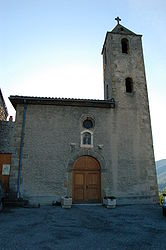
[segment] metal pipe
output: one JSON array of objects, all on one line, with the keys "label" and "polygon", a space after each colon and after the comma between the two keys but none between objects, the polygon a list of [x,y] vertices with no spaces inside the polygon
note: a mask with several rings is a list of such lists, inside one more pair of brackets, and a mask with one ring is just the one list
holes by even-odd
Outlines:
[{"label": "metal pipe", "polygon": [[24,134],[25,127],[26,115],[27,107],[26,100],[24,100],[24,106],[23,121],[22,125],[21,138],[20,146],[19,161],[18,176],[17,191],[17,197],[19,200],[20,196],[20,184],[21,174],[22,158],[23,150]]}]

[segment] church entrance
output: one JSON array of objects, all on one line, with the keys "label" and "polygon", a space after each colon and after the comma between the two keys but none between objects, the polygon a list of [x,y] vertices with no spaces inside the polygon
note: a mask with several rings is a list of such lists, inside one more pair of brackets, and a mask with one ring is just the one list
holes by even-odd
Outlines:
[{"label": "church entrance", "polygon": [[80,156],[75,162],[73,167],[72,178],[72,191],[73,203],[87,203],[100,202],[101,200],[101,183],[100,185],[101,180],[100,169],[100,165],[98,161],[94,158],[89,156]]}]

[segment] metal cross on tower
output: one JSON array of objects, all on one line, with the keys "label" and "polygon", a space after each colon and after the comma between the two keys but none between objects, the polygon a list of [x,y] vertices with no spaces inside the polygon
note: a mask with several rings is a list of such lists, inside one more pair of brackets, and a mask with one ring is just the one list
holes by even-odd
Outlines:
[{"label": "metal cross on tower", "polygon": [[117,23],[118,25],[121,20],[119,17],[118,17],[114,19],[118,22]]}]

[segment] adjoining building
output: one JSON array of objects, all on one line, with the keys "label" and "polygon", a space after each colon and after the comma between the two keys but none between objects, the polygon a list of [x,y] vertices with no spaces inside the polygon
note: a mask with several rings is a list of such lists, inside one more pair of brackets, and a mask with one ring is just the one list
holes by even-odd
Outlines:
[{"label": "adjoining building", "polygon": [[12,121],[12,117],[9,118],[9,121],[7,121],[8,113],[7,107],[4,99],[2,93],[1,88],[0,90],[0,181],[2,184],[6,193],[9,193],[9,179],[10,173],[11,159],[12,153],[14,149],[13,144],[14,124]]},{"label": "adjoining building", "polygon": [[118,204],[153,203],[158,202],[157,182],[153,146],[148,98],[142,47],[141,36],[136,34],[121,25],[118,18],[118,24],[111,32],[107,32],[102,51],[103,58],[104,90],[104,100],[65,99],[22,96],[10,96],[10,100],[16,111],[16,118],[14,136],[14,153],[12,157],[12,165],[10,175],[10,191],[25,199],[27,199],[32,203],[50,204],[64,196],[72,197],[73,203],[79,203],[100,202],[104,196],[116,196]]},{"label": "adjoining building", "polygon": [[7,120],[8,112],[7,107],[5,103],[4,97],[3,97],[1,89],[0,90],[0,121],[6,121]]}]

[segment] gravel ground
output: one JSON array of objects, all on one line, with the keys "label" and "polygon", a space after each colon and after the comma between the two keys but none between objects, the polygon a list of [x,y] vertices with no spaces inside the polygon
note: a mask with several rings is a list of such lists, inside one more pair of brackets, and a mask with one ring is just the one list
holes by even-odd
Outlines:
[{"label": "gravel ground", "polygon": [[87,249],[125,249],[129,250],[154,249],[166,250],[166,217],[163,217],[162,212],[162,208],[158,205],[141,205],[119,206],[114,209],[107,209],[101,206],[76,205],[69,209],[63,209],[57,206],[42,206],[39,208],[17,208],[11,209],[7,208],[2,212],[0,214],[0,250],[4,249],[5,250],[21,250],[32,249],[49,250],[53,249],[57,250],[70,249]]}]

